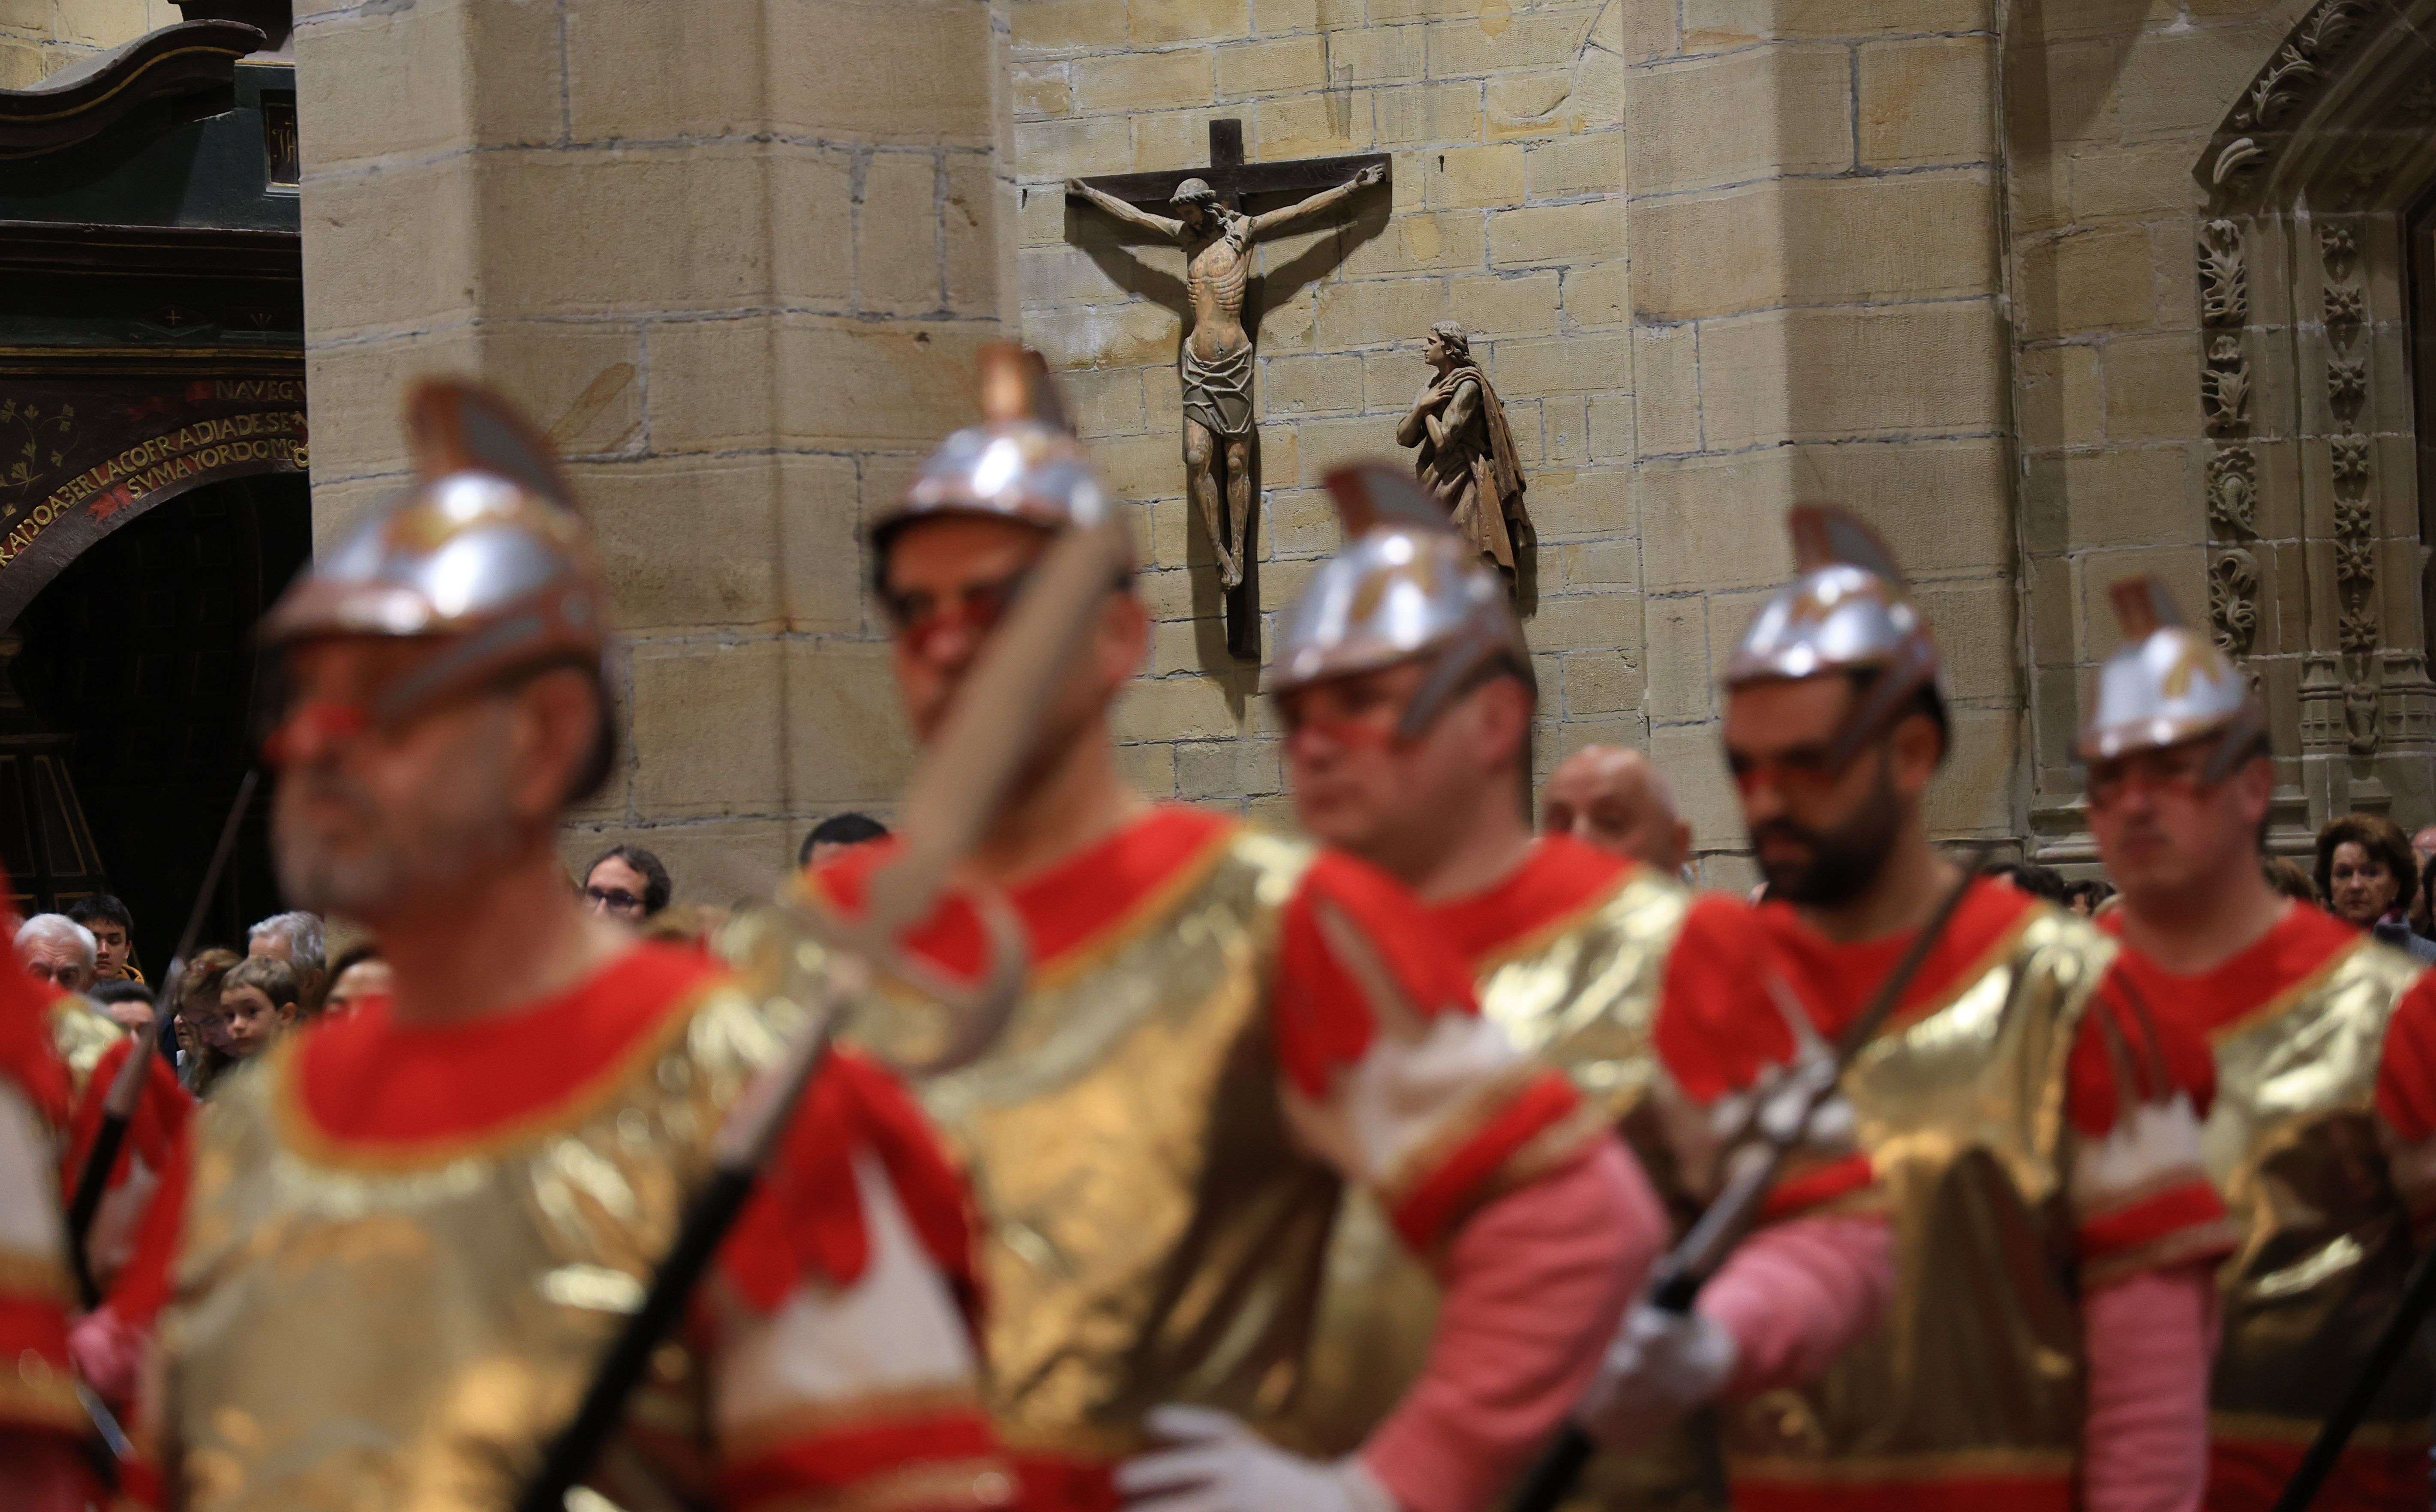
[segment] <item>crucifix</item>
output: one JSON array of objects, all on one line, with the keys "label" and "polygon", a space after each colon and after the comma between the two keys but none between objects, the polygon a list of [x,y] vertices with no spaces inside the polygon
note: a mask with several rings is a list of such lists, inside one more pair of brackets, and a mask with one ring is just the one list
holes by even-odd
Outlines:
[{"label": "crucifix", "polygon": [[[1204,169],[1129,174],[1067,181],[1067,192],[1123,222],[1176,242],[1188,252],[1186,290],[1192,312],[1180,356],[1187,481],[1216,555],[1226,607],[1227,647],[1238,657],[1258,660],[1260,608],[1252,513],[1256,420],[1253,402],[1254,338],[1244,320],[1252,245],[1266,235],[1319,215],[1388,178],[1390,159],[1382,153],[1245,165],[1240,119],[1209,121],[1209,166]],[[1241,210],[1244,196],[1303,193],[1308,198],[1255,217]],[[1162,205],[1167,215],[1138,207]]]}]

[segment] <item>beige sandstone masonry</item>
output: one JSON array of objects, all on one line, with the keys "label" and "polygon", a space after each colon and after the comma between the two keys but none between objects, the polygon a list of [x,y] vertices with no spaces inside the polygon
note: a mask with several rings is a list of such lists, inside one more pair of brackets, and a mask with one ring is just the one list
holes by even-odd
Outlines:
[{"label": "beige sandstone masonry", "polygon": [[0,90],[30,87],[61,69],[184,18],[170,0],[0,0]]},{"label": "beige sandstone masonry", "polygon": [[910,754],[865,590],[860,526],[944,432],[969,418],[970,354],[998,332],[996,42],[983,0],[422,0],[349,5],[305,0],[296,14],[317,537],[324,546],[398,481],[405,464],[395,411],[402,384],[428,370],[477,374],[530,408],[570,457],[598,525],[617,617],[622,748],[615,780],[568,834],[569,857],[630,838],[662,853],[692,896],[722,902],[741,881],[711,860],[727,853],[766,868],[788,862],[809,819],[846,806],[885,807],[900,788]]}]

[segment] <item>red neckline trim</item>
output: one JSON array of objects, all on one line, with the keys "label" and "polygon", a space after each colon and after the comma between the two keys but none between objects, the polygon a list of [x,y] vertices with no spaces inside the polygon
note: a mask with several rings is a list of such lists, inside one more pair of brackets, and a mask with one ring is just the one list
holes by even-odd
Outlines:
[{"label": "red neckline trim", "polygon": [[[2236,1025],[2320,971],[2342,952],[2362,944],[2365,933],[2314,906],[2293,901],[2273,926],[2253,944],[2208,971],[2190,974],[2171,973],[2127,943],[2116,965],[2145,996],[2179,1014],[2210,1036]],[[2100,926],[2120,941],[2121,925],[2111,915]]]},{"label": "red neckline trim", "polygon": [[[1754,912],[1781,953],[1805,977],[1805,997],[1826,1020],[1818,1027],[1827,1034],[1838,1034],[1863,1009],[1917,933],[1907,930],[1870,940],[1843,944],[1828,941],[1804,923],[1790,904],[1767,901]],[[2015,930],[2040,904],[2039,900],[1999,879],[1983,878],[1975,881],[1945,932],[1904,995],[1895,1017],[1906,1019],[1941,1005],[1982,969],[1991,951]]]},{"label": "red neckline trim", "polygon": [[[1169,902],[1174,885],[1238,830],[1238,820],[1180,805],[1160,805],[1118,832],[1055,862],[1009,889],[1008,899],[1024,925],[1033,953],[1033,973],[1070,967],[1085,951],[1104,947]],[[950,895],[925,922],[905,935],[905,945],[951,973],[969,978],[983,970],[986,944],[980,918],[967,898]],[[869,877],[896,849],[894,842],[858,847],[813,875],[813,883],[828,902],[850,915],[862,910]]]},{"label": "red neckline trim", "polygon": [[1641,868],[1566,835],[1538,838],[1522,864],[1503,880],[1480,892],[1425,908],[1426,917],[1477,971],[1491,958],[1545,930],[1563,924],[1610,899]]},{"label": "red neckline trim", "polygon": [[467,1024],[437,1027],[398,1025],[387,1001],[374,1002],[345,1017],[323,1019],[273,1050],[276,1090],[291,1134],[334,1155],[349,1150],[415,1158],[460,1156],[473,1147],[518,1139],[543,1127],[560,1127],[614,1089],[638,1061],[656,1051],[687,1017],[681,1011],[724,976],[716,965],[692,950],[645,942],[634,947],[567,991],[501,1016]]}]

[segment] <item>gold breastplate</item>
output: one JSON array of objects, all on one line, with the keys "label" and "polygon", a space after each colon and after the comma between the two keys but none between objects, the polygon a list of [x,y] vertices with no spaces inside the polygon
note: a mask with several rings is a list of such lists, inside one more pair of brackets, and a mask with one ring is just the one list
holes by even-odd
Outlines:
[{"label": "gold breastplate", "polygon": [[1735,1480],[1798,1486],[1995,1477],[2042,1479],[2071,1475],[2082,1419],[2081,1339],[2074,1282],[2074,1227],[2064,1205],[2066,1063],[2086,1003],[2113,958],[2114,945],[2085,926],[2044,907],[2032,911],[1944,1005],[1879,1036],[1847,1071],[1843,1084],[1894,1224],[1899,1275],[1888,1318],[1811,1385],[1765,1393],[1729,1415],[1728,1450]]},{"label": "gold breastplate", "polygon": [[[1649,1043],[1669,955],[1687,912],[1691,895],[1672,879],[1641,869],[1589,909],[1559,920],[1484,961],[1475,987],[1483,1010],[1525,1052],[1564,1070],[1585,1095],[1604,1105],[1630,1137],[1653,1176],[1671,1169],[1655,1130],[1639,1128],[1644,1097],[1657,1071]],[[1369,1193],[1350,1192],[1329,1246],[1326,1285],[1305,1388],[1295,1402],[1281,1435],[1310,1453],[1343,1454],[1355,1449],[1419,1376],[1435,1328],[1439,1292],[1426,1267],[1404,1248]],[[1603,1506],[1712,1504],[1697,1489],[1713,1478],[1703,1444],[1680,1434],[1626,1463],[1605,1455],[1591,1469],[1592,1500]]]},{"label": "gold breastplate", "polygon": [[[2411,1256],[2408,1211],[2391,1183],[2374,1113],[2375,1085],[2387,1028],[2396,1003],[2423,967],[2410,956],[2362,938],[2302,982],[2215,1038],[2218,1090],[2202,1136],[2203,1155],[2245,1236],[2240,1249],[2220,1274],[2224,1329],[2211,1390],[2218,1436],[2306,1443],[2346,1388],[2397,1299]],[[2424,1354],[2411,1350],[2393,1373],[2370,1420],[2371,1428],[2425,1437],[2433,1385]]]},{"label": "gold breastplate", "polygon": [[[1011,1449],[1097,1460],[1135,1449],[1140,1416],[1163,1400],[1202,1401],[1259,1418],[1284,1403],[1296,1385],[1337,1179],[1296,1149],[1284,1127],[1268,1010],[1280,912],[1314,857],[1309,847],[1243,829],[1225,839],[1110,936],[1037,972],[993,1046],[975,1063],[924,1083],[919,1096],[971,1179],[984,1218],[983,1271],[990,1302],[987,1347],[991,1408]],[[895,1035],[924,1033],[915,1009],[857,1028],[883,1051]]]},{"label": "gold breastplate", "polygon": [[[546,1122],[424,1156],[386,1161],[377,1147],[332,1145],[297,1106],[292,1041],[230,1076],[203,1117],[190,1208],[161,1339],[166,1365],[165,1457],[192,1512],[348,1508],[357,1512],[492,1512],[510,1503],[550,1436],[570,1417],[597,1363],[671,1241],[686,1196],[705,1171],[708,1136],[746,1078],[779,1051],[787,1008],[716,986]],[[674,1347],[635,1416],[699,1444],[700,1371]]]},{"label": "gold breastplate", "polygon": [[102,1015],[90,999],[73,995],[56,999],[48,1010],[52,1043],[69,1071],[71,1090],[78,1099],[101,1059],[125,1036],[125,1031]]}]

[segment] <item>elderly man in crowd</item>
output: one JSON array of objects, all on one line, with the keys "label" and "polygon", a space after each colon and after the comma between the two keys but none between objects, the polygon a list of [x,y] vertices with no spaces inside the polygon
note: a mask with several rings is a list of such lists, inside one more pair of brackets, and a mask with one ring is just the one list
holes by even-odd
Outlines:
[{"label": "elderly man in crowd", "polygon": [[59,913],[41,913],[28,918],[18,930],[14,942],[25,971],[53,996],[46,1015],[54,1051],[68,1069],[74,1091],[79,1094],[94,1069],[121,1036],[121,1030],[82,997],[94,984],[96,954],[95,937],[82,926]]},{"label": "elderly man in crowd", "polygon": [[1638,860],[1664,876],[1679,877],[1691,855],[1692,828],[1679,813],[1667,780],[1643,753],[1628,747],[1592,743],[1559,762],[1543,791],[1541,826],[1544,834],[1568,836],[1622,859]]}]

